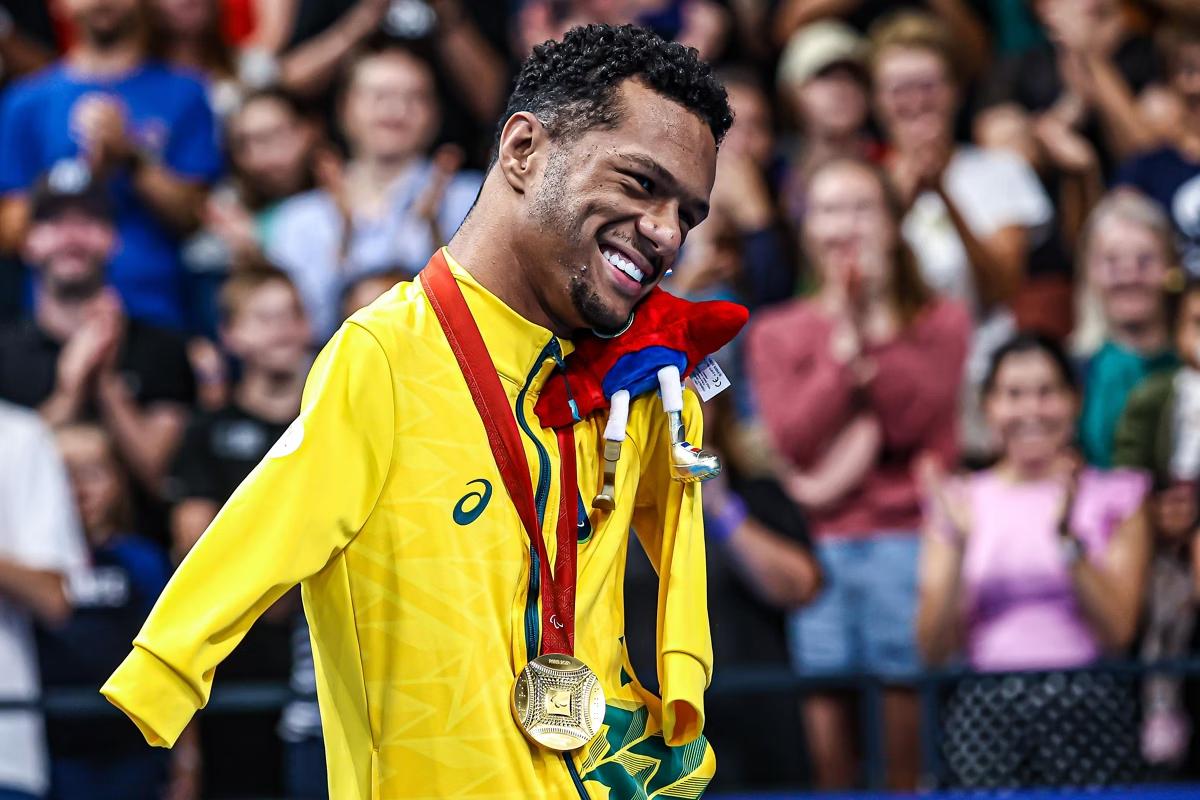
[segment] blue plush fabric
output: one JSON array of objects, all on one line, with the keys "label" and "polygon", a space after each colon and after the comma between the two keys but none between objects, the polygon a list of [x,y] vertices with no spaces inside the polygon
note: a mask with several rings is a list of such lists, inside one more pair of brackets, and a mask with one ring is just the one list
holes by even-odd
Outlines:
[{"label": "blue plush fabric", "polygon": [[621,357],[603,378],[602,390],[606,398],[610,398],[615,392],[623,389],[629,391],[632,397],[636,397],[644,393],[658,390],[657,372],[664,367],[674,365],[683,373],[687,366],[686,353],[661,346],[652,346]]}]

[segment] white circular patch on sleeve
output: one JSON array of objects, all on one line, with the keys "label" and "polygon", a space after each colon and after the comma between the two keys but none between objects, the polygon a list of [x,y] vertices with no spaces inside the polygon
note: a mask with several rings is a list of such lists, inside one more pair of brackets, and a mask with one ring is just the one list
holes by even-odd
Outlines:
[{"label": "white circular patch on sleeve", "polygon": [[302,419],[296,418],[289,426],[267,453],[267,458],[279,458],[289,455],[299,449],[304,437],[304,429]]}]

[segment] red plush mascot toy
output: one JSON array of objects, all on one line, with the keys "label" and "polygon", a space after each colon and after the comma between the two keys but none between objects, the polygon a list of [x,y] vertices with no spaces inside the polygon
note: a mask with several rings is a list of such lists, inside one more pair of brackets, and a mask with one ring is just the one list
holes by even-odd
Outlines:
[{"label": "red plush mascot toy", "polygon": [[718,458],[684,441],[682,383],[704,359],[732,340],[748,320],[748,311],[738,304],[723,301],[693,302],[681,300],[656,286],[639,305],[625,330],[614,336],[587,335],[576,341],[576,350],[567,358],[565,374],[559,373],[544,388],[535,409],[543,426],[557,428],[569,425],[607,407],[610,413],[605,430],[604,487],[593,501],[593,507],[611,511],[615,506],[615,475],[625,431],[631,398],[656,389],[661,393],[664,410],[669,416],[674,479],[687,482],[708,480],[721,472]]}]

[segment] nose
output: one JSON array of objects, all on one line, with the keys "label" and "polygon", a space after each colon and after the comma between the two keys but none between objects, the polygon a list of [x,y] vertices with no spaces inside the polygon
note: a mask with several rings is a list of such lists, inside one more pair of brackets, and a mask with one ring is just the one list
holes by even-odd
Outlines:
[{"label": "nose", "polygon": [[672,200],[658,204],[644,213],[638,218],[637,227],[638,233],[653,244],[654,255],[663,260],[664,264],[668,264],[673,260],[681,245],[683,236],[682,226],[679,219],[678,204]]}]

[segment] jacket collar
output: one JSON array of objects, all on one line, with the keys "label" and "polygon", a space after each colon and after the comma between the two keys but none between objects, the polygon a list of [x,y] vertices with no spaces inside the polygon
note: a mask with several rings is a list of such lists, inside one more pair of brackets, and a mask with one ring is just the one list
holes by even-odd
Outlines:
[{"label": "jacket collar", "polygon": [[524,318],[482,285],[443,247],[440,252],[461,290],[478,327],[497,372],[502,379],[521,388],[528,386],[528,393],[535,397],[557,364],[555,357],[563,358],[574,349],[571,340],[555,336],[547,329]]}]

